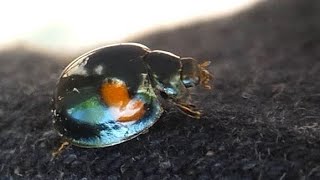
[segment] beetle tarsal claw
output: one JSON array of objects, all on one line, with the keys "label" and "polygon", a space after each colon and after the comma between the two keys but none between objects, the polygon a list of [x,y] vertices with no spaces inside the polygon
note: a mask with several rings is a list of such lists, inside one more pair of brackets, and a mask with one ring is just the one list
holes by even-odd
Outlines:
[{"label": "beetle tarsal claw", "polygon": [[179,103],[175,103],[175,104],[178,108],[181,111],[185,114],[189,116],[190,117],[197,119],[200,119],[201,115],[201,112],[198,110],[197,110],[195,106],[191,104]]},{"label": "beetle tarsal claw", "polygon": [[200,70],[200,85],[201,85],[206,89],[211,89],[210,83],[209,83],[212,79],[213,81],[213,75],[211,74],[210,73],[207,69],[207,68],[210,64],[212,62],[208,61],[206,61],[198,65]]}]

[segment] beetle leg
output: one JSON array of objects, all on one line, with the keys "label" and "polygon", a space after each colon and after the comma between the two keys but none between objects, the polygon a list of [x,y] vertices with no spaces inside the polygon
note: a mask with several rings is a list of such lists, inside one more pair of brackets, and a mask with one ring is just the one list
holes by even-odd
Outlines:
[{"label": "beetle leg", "polygon": [[201,113],[198,109],[197,111],[196,108],[194,105],[185,103],[177,102],[174,103],[178,109],[190,117],[198,119],[201,117]]},{"label": "beetle leg", "polygon": [[64,149],[70,145],[71,144],[67,141],[66,141],[62,143],[58,149],[52,152],[52,154],[53,158],[60,154]]}]

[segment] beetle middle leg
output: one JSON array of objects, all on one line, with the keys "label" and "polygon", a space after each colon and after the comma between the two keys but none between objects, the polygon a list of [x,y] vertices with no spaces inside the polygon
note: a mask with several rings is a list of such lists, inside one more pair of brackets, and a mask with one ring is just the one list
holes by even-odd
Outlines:
[{"label": "beetle middle leg", "polygon": [[182,102],[174,102],[174,103],[178,109],[188,116],[193,118],[200,119],[201,115],[201,112],[198,110],[197,110],[195,105]]}]

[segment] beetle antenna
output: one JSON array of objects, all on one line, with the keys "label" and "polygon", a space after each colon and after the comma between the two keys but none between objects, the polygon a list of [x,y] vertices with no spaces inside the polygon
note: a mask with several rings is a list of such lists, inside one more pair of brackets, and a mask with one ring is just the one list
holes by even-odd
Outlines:
[{"label": "beetle antenna", "polygon": [[200,70],[200,85],[201,85],[206,89],[211,89],[211,87],[209,83],[212,79],[213,81],[213,75],[211,74],[210,73],[207,69],[207,68],[210,64],[212,62],[208,61],[206,61],[202,63],[198,65],[198,66]]}]

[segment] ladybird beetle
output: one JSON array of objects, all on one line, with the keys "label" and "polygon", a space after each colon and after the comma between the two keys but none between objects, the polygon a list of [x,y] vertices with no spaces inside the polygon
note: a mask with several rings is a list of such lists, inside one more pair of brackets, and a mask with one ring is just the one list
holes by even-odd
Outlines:
[{"label": "ladybird beetle", "polygon": [[168,52],[157,50],[151,50],[147,47],[143,45],[135,43],[123,43],[121,44],[111,45],[96,49],[85,54],[72,61],[63,71],[57,83],[53,99],[53,123],[59,134],[72,144],[83,147],[93,148],[111,146],[131,139],[139,135],[153,125],[160,117],[163,111],[160,101],[163,99],[172,103],[179,109],[186,114],[195,118],[200,118],[200,113],[193,105],[188,102],[190,94],[187,88],[202,85],[205,89],[210,89],[209,82],[213,77],[205,67],[209,65],[208,61],[200,65],[194,58],[183,58]]}]

